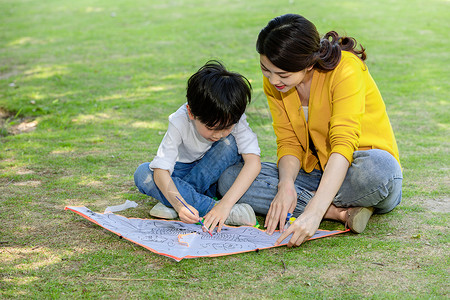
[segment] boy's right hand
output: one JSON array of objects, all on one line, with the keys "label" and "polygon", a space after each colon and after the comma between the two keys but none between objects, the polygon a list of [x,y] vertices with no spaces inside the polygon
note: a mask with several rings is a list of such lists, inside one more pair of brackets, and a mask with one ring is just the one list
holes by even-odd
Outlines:
[{"label": "boy's right hand", "polygon": [[[185,223],[191,224],[199,222],[200,219],[198,211],[193,207],[188,204],[186,205],[190,208],[188,209],[185,207],[184,206],[179,209],[178,214],[181,221]],[[188,210],[190,209],[191,211]]]}]

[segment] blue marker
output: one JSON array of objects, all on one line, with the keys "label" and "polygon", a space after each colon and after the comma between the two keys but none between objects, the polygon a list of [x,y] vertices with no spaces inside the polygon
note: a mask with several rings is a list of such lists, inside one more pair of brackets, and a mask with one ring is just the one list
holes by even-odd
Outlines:
[{"label": "blue marker", "polygon": [[290,214],[289,212],[287,215],[286,221],[289,221],[292,216],[291,212]]},{"label": "blue marker", "polygon": [[285,223],[284,229],[287,229],[296,219],[294,216],[293,218],[291,213],[288,213],[287,216],[286,221],[286,225]]}]

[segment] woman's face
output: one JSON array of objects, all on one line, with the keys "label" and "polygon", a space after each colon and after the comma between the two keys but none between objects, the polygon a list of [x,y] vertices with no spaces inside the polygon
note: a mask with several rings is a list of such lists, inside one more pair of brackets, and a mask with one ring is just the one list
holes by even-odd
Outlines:
[{"label": "woman's face", "polygon": [[280,69],[271,63],[269,59],[264,55],[260,55],[260,63],[262,72],[264,76],[268,78],[270,83],[280,92],[287,92],[292,88],[300,84],[305,79],[306,69],[296,72],[290,72]]}]

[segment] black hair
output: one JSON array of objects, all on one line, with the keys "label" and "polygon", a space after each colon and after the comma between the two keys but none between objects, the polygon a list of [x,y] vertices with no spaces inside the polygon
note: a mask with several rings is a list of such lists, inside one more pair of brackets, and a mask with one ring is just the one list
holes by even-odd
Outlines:
[{"label": "black hair", "polygon": [[207,127],[221,130],[229,127],[237,123],[245,111],[246,107],[251,101],[251,84],[245,77],[240,74],[227,71],[223,64],[215,60],[210,60],[188,79],[186,96],[192,115]]},{"label": "black hair", "polygon": [[277,67],[288,72],[297,72],[312,66],[313,68],[323,70],[332,70],[337,66],[340,61],[341,55],[341,50],[349,51],[355,54],[363,61],[366,59],[365,48],[361,47],[360,51],[356,49],[357,43],[355,39],[351,37],[340,37],[337,32],[333,31],[328,32],[321,39],[314,24],[302,16],[295,14],[285,14],[271,20],[259,33],[256,45],[257,53],[264,55]]}]

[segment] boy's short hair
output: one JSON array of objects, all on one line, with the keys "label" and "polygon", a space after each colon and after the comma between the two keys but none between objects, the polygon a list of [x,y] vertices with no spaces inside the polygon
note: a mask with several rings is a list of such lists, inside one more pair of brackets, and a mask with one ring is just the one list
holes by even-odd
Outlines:
[{"label": "boy's short hair", "polygon": [[245,111],[246,107],[251,101],[251,84],[245,77],[240,74],[227,71],[225,67],[219,62],[215,60],[210,60],[189,78],[187,85],[187,101],[193,116],[203,123],[207,127],[219,130],[227,128],[237,123]]}]

